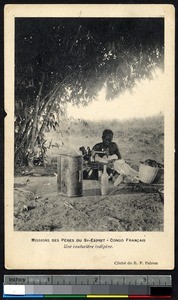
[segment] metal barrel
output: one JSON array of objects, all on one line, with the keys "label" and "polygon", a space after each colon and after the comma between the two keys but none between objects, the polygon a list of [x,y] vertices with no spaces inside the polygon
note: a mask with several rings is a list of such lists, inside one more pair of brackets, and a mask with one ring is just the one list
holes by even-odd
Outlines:
[{"label": "metal barrel", "polygon": [[63,195],[65,195],[69,197],[75,197],[82,196],[83,192],[83,162],[82,157],[81,155],[75,156],[67,154],[63,154],[58,157],[57,164],[57,180],[58,192]]}]

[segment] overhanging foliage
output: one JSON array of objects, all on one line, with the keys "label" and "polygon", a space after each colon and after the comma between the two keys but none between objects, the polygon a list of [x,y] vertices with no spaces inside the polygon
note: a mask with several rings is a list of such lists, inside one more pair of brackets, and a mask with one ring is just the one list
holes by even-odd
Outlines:
[{"label": "overhanging foliage", "polygon": [[16,141],[15,146],[16,158],[19,158],[19,149],[26,157],[29,152],[33,154],[35,144],[43,132],[49,116],[52,110],[60,110],[62,112],[66,102],[85,105],[91,100],[97,97],[98,93],[105,83],[106,89],[106,95],[107,99],[111,99],[128,89],[132,89],[138,79],[151,78],[153,70],[158,67],[163,68],[164,44],[164,26],[163,19],[159,18],[120,18],[116,19],[110,18],[105,19],[101,18],[62,18],[17,18],[15,25],[15,75],[16,81],[15,86],[16,112]]}]

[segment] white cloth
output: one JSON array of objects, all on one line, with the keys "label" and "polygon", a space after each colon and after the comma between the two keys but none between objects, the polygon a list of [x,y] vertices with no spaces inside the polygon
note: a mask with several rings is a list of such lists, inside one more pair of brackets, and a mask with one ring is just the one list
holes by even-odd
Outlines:
[{"label": "white cloth", "polygon": [[138,172],[131,168],[123,159],[121,159],[114,161],[114,167],[115,171],[116,171],[120,174],[122,175],[134,177],[138,176]]}]

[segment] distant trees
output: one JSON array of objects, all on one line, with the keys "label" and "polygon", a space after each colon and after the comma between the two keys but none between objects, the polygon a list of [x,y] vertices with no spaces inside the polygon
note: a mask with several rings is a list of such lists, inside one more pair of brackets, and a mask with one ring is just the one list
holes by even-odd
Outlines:
[{"label": "distant trees", "polygon": [[15,163],[28,163],[28,160],[33,158],[36,145],[42,143],[45,126],[49,123],[50,114],[54,111],[60,111],[62,115],[65,111],[65,106],[66,102],[85,105],[91,100],[96,98],[98,93],[105,83],[107,93],[106,96],[108,100],[112,99],[127,89],[132,89],[138,79],[151,78],[153,70],[158,67],[163,68],[164,44],[163,19],[150,18],[128,19],[123,18],[115,19],[89,19],[31,18],[17,18],[15,26],[15,128],[16,135],[15,140]]}]

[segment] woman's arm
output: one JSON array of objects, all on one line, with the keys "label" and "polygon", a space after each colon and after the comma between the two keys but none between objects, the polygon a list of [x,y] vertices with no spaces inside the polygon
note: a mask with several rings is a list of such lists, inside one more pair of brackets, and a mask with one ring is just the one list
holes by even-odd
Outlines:
[{"label": "woman's arm", "polygon": [[118,147],[116,143],[114,143],[114,149],[115,147],[114,151],[114,155],[115,153],[118,157],[118,159],[121,159],[121,155]]}]

